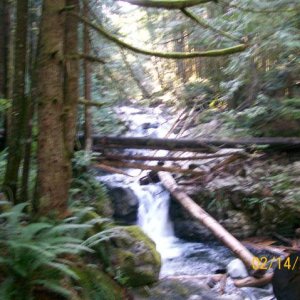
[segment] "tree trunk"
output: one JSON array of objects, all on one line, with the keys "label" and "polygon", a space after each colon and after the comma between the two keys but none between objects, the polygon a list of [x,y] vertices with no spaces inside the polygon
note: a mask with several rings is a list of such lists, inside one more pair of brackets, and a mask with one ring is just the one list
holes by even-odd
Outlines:
[{"label": "tree trunk", "polygon": [[[92,107],[88,105],[85,105],[84,110],[84,134],[85,138],[84,143],[84,147],[86,151],[92,151]],[[84,60],[84,66],[83,64],[84,72],[84,97],[87,101],[91,101],[92,96],[92,92],[91,67],[89,60]],[[90,52],[90,39],[89,28],[87,24],[83,24],[84,46],[84,54],[89,56]],[[84,9],[83,7],[84,12],[83,12],[85,17],[88,18],[88,3],[84,1]]]},{"label": "tree trunk", "polygon": [[[79,61],[75,59],[75,60],[67,59],[65,62],[64,77],[65,75],[64,106],[65,112],[64,133],[67,152],[68,157],[71,159],[73,155],[74,145],[76,133],[77,106],[79,97]],[[71,56],[77,53],[78,45],[78,19],[70,15],[66,15],[65,38],[65,49],[64,49],[66,57]],[[77,13],[79,10],[79,0],[66,0],[66,6],[74,6],[73,11]],[[69,171],[71,172],[71,168]]]},{"label": "tree trunk", "polygon": [[37,53],[38,35],[34,28],[35,27],[39,17],[37,11],[33,9],[35,6],[35,0],[31,0],[29,6],[31,12],[29,17],[30,19],[29,46],[28,69],[29,85],[28,108],[28,112],[26,120],[25,144],[23,165],[22,174],[22,178],[21,189],[20,193],[22,196],[22,201],[26,203],[29,199],[29,182],[30,172],[32,145],[32,136],[33,120],[35,112],[36,107],[34,99],[36,99],[36,78],[35,74],[36,60]]},{"label": "tree trunk", "polygon": [[13,81],[13,100],[11,114],[11,131],[8,140],[8,159],[4,182],[4,189],[7,194],[15,203],[19,202],[17,194],[18,179],[20,164],[23,156],[23,152],[25,141],[25,133],[28,102],[25,93],[26,60],[27,52],[27,32],[28,10],[28,0],[18,0],[17,3],[16,32],[14,53],[15,51],[14,83]]},{"label": "tree trunk", "polygon": [[9,44],[10,22],[9,5],[7,0],[0,0],[0,98],[8,98],[8,72]]},{"label": "tree trunk", "polygon": [[64,140],[64,121],[65,117],[64,106],[63,82],[64,74],[63,56],[64,52],[64,24],[65,18],[62,12],[66,5],[65,0],[43,0],[42,16],[40,28],[40,43],[37,67],[37,78],[39,79],[37,83],[38,103],[38,128],[39,126],[37,161],[38,165],[37,180],[37,196],[39,208],[39,214],[49,216],[55,214],[59,217],[63,217],[67,209],[68,192],[70,180],[70,160]]}]

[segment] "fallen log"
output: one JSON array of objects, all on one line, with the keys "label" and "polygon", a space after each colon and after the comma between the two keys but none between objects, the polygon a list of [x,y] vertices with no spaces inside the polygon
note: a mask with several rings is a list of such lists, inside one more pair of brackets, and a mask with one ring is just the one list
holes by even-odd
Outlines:
[{"label": "fallen log", "polygon": [[95,151],[112,148],[135,149],[160,149],[177,151],[198,152],[217,152],[215,147],[226,148],[255,148],[258,146],[266,146],[273,150],[291,150],[300,149],[300,138],[285,138],[277,137],[255,138],[225,139],[211,139],[207,138],[195,139],[170,139],[160,138],[138,137],[105,136],[94,136],[93,138]]},{"label": "fallen log", "polygon": [[170,172],[175,173],[184,174],[197,175],[201,175],[205,174],[205,172],[188,169],[183,169],[179,167],[168,167],[160,166],[156,165],[156,166],[139,163],[130,162],[118,161],[114,161],[110,160],[112,161],[105,161],[101,162],[105,165],[108,165],[112,167],[124,168],[128,168],[144,170],[151,170],[159,172],[160,171]]},{"label": "fallen log", "polygon": [[272,273],[268,273],[263,276],[264,277],[259,278],[251,277],[252,276],[241,279],[238,279],[233,281],[236,287],[260,287],[264,286],[272,281],[273,275],[273,271]]},{"label": "fallen log", "polygon": [[121,174],[126,176],[133,177],[133,176],[123,171],[118,169],[105,164],[96,164],[95,166],[105,171],[112,173]]},{"label": "fallen log", "polygon": [[[226,157],[232,155],[236,155],[243,156],[247,155],[243,152],[227,152],[229,153],[217,154],[198,155],[194,156],[179,157],[169,156],[156,156],[134,155],[112,154],[103,153],[103,159],[121,160],[125,160],[146,161],[183,161],[202,160],[216,158]],[[102,159],[102,156],[100,156],[100,159]]]},{"label": "fallen log", "polygon": [[[169,173],[163,172],[158,173],[160,179],[162,183],[165,187],[174,197],[196,220],[200,222],[207,228],[225,245],[238,257],[240,258],[249,269],[253,269],[252,268],[254,257],[248,249],[232,235],[221,225],[212,217],[191,199],[177,184],[173,177]],[[272,277],[268,274],[266,281],[270,282]],[[266,274],[261,277],[265,278]]]}]

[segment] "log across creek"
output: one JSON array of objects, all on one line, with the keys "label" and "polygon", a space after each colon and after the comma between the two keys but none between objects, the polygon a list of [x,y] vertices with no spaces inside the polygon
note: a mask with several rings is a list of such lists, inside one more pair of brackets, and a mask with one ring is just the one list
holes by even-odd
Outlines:
[{"label": "log across creek", "polygon": [[253,149],[264,146],[268,149],[283,151],[282,150],[300,150],[300,138],[278,138],[274,137],[258,138],[221,139],[204,138],[192,139],[180,139],[160,138],[138,137],[108,136],[93,136],[93,147],[94,151],[98,151],[115,148],[116,149],[145,149],[181,151],[195,152],[214,153],[217,148],[242,148]]}]

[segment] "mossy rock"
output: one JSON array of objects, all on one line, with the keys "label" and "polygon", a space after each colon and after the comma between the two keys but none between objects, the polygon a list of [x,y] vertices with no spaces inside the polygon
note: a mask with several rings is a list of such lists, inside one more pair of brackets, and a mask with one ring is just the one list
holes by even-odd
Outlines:
[{"label": "mossy rock", "polygon": [[115,277],[120,283],[130,286],[140,286],[150,284],[156,282],[158,279],[161,266],[161,258],[159,253],[157,252],[155,244],[138,226],[118,226],[109,230],[109,234],[110,238],[98,244],[95,249]]}]

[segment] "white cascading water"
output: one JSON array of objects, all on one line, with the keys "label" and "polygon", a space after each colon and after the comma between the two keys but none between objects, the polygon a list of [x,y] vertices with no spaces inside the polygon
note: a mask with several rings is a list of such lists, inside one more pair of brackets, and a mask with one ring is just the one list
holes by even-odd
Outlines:
[{"label": "white cascading water", "polygon": [[175,243],[177,240],[174,235],[173,225],[169,217],[169,210],[170,194],[159,184],[150,184],[146,186],[137,185],[133,188],[139,200],[138,219],[138,224],[145,232],[148,235],[154,240],[157,249],[160,253],[163,259],[173,258],[181,254],[180,248],[176,247]]}]

